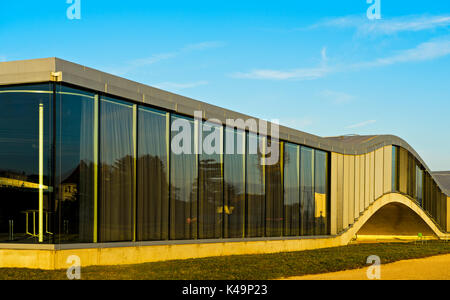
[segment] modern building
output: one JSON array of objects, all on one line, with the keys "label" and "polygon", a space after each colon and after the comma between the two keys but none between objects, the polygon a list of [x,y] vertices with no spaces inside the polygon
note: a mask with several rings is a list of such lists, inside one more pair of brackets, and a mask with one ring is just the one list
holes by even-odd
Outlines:
[{"label": "modern building", "polygon": [[[65,268],[68,255],[79,255],[82,265],[126,264],[163,260],[223,255],[280,252],[344,245],[353,239],[362,237],[447,238],[450,227],[450,173],[433,173],[412,147],[400,138],[388,135],[322,138],[279,125],[279,137],[275,136],[277,125],[268,123],[268,131],[261,130],[265,122],[245,115],[134,82],[57,58],[0,62],[0,267]],[[217,151],[202,149],[206,142]],[[226,120],[239,120],[231,126]],[[277,153],[275,161],[267,163]]]}]

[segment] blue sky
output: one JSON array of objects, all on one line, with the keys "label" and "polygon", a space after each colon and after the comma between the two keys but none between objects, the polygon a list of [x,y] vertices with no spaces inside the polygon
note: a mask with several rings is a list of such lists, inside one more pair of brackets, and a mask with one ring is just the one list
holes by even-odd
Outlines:
[{"label": "blue sky", "polygon": [[69,20],[65,14],[69,4],[64,0],[43,1],[1,1],[0,6],[0,61],[48,57],[59,57],[226,108],[267,119],[278,119],[281,124],[322,136],[349,134],[393,134],[402,137],[416,149],[432,170],[450,170],[450,0],[431,1],[381,0],[381,20],[369,20],[365,14],[370,5],[364,0],[340,1],[335,0],[309,1],[133,1],[81,0],[81,20]]}]

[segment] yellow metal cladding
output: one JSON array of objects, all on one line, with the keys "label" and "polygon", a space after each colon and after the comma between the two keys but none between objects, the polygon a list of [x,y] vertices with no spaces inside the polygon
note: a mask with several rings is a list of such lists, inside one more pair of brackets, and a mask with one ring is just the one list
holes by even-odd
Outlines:
[{"label": "yellow metal cladding", "polygon": [[360,214],[366,209],[365,202],[365,155],[360,155],[360,175],[359,188],[360,186],[359,200],[360,204],[359,205],[359,214]]},{"label": "yellow metal cladding", "polygon": [[342,216],[343,220],[343,227],[344,229],[348,227],[350,223],[349,217],[350,197],[350,183],[349,185],[350,179],[350,156],[348,155],[344,155],[344,168],[343,189],[343,212]]},{"label": "yellow metal cladding", "polygon": [[364,182],[365,190],[364,200],[365,204],[365,208],[369,207],[370,203],[370,169],[371,171],[370,164],[370,156],[369,154],[365,154],[365,184]]},{"label": "yellow metal cladding", "polygon": [[450,232],[450,197],[447,197],[446,206],[446,217],[447,223],[446,221],[447,225],[446,228],[447,232]]},{"label": "yellow metal cladding", "polygon": [[349,216],[348,214],[349,220],[349,224],[353,224],[356,217],[355,216],[355,164],[355,156],[351,155],[353,156],[349,156],[349,179],[348,183],[349,191]]},{"label": "yellow metal cladding", "polygon": [[354,217],[357,218],[358,218],[360,213],[360,187],[361,189],[360,182],[360,165],[361,157],[362,156],[359,155],[355,156],[355,169],[354,167],[355,173],[355,196]]},{"label": "yellow metal cladding", "polygon": [[380,148],[375,151],[375,167],[374,171],[375,175],[374,186],[374,199],[377,199],[383,195],[384,187],[384,177],[383,179],[384,173],[384,148]]},{"label": "yellow metal cladding", "polygon": [[330,188],[331,186],[330,197],[330,209],[331,213],[330,220],[330,231],[331,235],[336,235],[337,233],[337,208],[338,202],[337,197],[338,175],[337,160],[338,162],[338,154],[334,153],[331,153],[331,181]]},{"label": "yellow metal cladding", "polygon": [[337,188],[337,222],[338,226],[337,227],[338,233],[344,229],[343,222],[343,216],[344,194],[344,190],[343,185],[344,187],[344,155],[338,154],[337,157],[337,183],[338,181]]},{"label": "yellow metal cladding", "polygon": [[384,184],[383,192],[384,194],[388,193],[392,191],[392,146],[385,146],[384,149],[384,181],[383,186]]}]

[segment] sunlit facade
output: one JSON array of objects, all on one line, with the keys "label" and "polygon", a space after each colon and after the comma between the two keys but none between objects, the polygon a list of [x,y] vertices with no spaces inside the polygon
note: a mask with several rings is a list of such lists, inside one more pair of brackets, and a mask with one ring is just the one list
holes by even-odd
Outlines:
[{"label": "sunlit facade", "polygon": [[[206,117],[199,121],[194,118],[194,109],[188,108],[190,99],[154,89],[149,94],[123,92],[128,85],[139,91],[145,88],[108,74],[109,81],[93,80],[106,74],[93,70],[83,79],[80,66],[56,60],[79,73],[65,81],[64,75],[52,73],[49,80],[2,81],[0,88],[0,200],[0,243],[22,244],[72,244],[153,241],[214,241],[319,237],[333,237],[343,233],[364,214],[377,199],[392,193],[402,194],[423,210],[443,233],[448,231],[448,190],[440,184],[409,145],[394,137],[369,137],[356,141],[345,138],[321,138],[283,127],[278,138],[260,134],[249,129],[208,122],[207,116],[223,116],[231,113],[212,106],[200,107]],[[172,138],[180,131],[172,124],[181,118],[191,125],[190,154],[179,154],[173,149]],[[206,139],[208,133],[199,130],[199,124],[220,133],[215,146],[221,150],[217,153],[195,152],[199,137]],[[276,164],[264,165],[265,153],[252,153],[250,145],[260,144],[279,148],[279,159]],[[123,89],[110,87],[115,79]],[[224,150],[231,145],[232,153]]]}]

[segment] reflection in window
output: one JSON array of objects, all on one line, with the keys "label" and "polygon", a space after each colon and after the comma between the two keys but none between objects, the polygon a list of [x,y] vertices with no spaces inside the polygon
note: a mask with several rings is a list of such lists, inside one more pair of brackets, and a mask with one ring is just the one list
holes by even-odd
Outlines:
[{"label": "reflection in window", "polygon": [[[198,178],[197,156],[194,151],[195,143],[195,128],[193,119],[172,115],[171,120],[171,134],[172,136],[170,172],[171,176],[170,207],[170,239],[197,239],[197,234],[198,223],[197,214]],[[183,150],[183,152],[178,152],[178,150]]]},{"label": "reflection in window", "polygon": [[134,159],[133,130],[133,109],[132,105],[119,101],[103,98],[102,97],[100,110],[101,114],[100,133],[101,142],[100,145],[100,157],[101,161],[100,172],[100,189],[101,193],[100,200],[100,238],[102,242],[111,241],[133,241],[134,221]]},{"label": "reflection in window", "polygon": [[246,168],[247,174],[246,183],[247,201],[246,216],[247,227],[246,236],[249,237],[260,237],[264,236],[265,230],[265,225],[264,221],[265,217],[265,199],[264,176],[264,167],[261,163],[262,156],[259,150],[257,152],[257,146],[262,138],[255,135],[257,134],[249,133],[247,135],[246,150],[247,164]]},{"label": "reflection in window", "polygon": [[315,150],[315,160],[314,158],[315,166],[315,181],[314,179],[315,193],[314,197],[315,199],[315,235],[326,235],[328,232],[328,213],[329,209],[328,204],[328,153],[320,150]]},{"label": "reflection in window", "polygon": [[226,211],[224,208],[223,195],[223,167],[221,155],[222,143],[222,126],[217,125],[205,122],[203,125],[203,132],[200,132],[204,146],[199,157],[199,238],[218,238],[222,237],[223,220],[222,217]]},{"label": "reflection in window", "polygon": [[314,150],[310,148],[302,146],[301,149],[301,161],[300,166],[301,170],[300,172],[301,186],[300,184],[301,192],[301,205],[302,235],[314,235],[315,221],[315,214],[314,191]]},{"label": "reflection in window", "polygon": [[240,238],[244,237],[245,216],[245,132],[228,128],[225,128],[225,149],[227,149],[224,155],[224,189],[225,203],[223,209],[225,228],[224,236],[228,238]]},{"label": "reflection in window", "polygon": [[[274,165],[265,165],[265,177],[266,199],[266,236],[281,236],[283,228],[283,189],[281,167],[281,158]],[[277,141],[269,139],[267,143],[270,147],[280,149],[280,143]],[[271,146],[271,143],[276,144]],[[281,153],[281,150],[278,151]]]},{"label": "reflection in window", "polygon": [[296,236],[300,235],[300,163],[300,147],[301,146],[289,143],[285,143],[284,152],[284,197],[285,233],[286,236]]},{"label": "reflection in window", "polygon": [[56,136],[56,208],[59,220],[59,242],[93,242],[94,197],[94,95],[89,93],[62,86],[58,86],[56,101],[56,126],[55,130]]},{"label": "reflection in window", "polygon": [[167,122],[168,114],[150,109],[144,108],[139,108],[138,143],[138,197],[137,226],[138,240],[161,240],[168,239],[168,220],[169,190],[167,161],[168,133]]},{"label": "reflection in window", "polygon": [[[51,221],[54,217],[54,206],[50,202],[52,189],[50,173],[51,165],[52,130],[52,100],[53,88],[51,84],[0,87],[0,223],[0,241],[18,243],[38,243],[40,234],[43,242],[52,242],[53,236],[53,225]],[[41,232],[39,228],[39,205],[40,199],[43,203],[42,212],[44,226]],[[39,162],[41,158],[43,163],[43,172],[39,173]],[[40,174],[42,178],[43,189],[39,188]],[[43,126],[40,131],[40,120]]]}]

